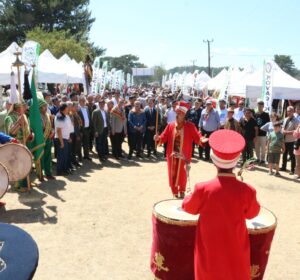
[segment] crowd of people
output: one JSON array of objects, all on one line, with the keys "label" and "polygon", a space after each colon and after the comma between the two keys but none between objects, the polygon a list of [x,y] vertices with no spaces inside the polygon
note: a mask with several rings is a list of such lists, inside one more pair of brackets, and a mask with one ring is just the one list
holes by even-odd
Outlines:
[{"label": "crowd of people", "polygon": [[[162,133],[166,126],[176,120],[175,105],[180,96],[172,94],[169,90],[163,89],[129,88],[124,95],[118,90],[105,90],[103,95],[91,95],[86,96],[75,90],[65,93],[54,94],[44,90],[39,98],[39,105],[44,134],[45,143],[42,161],[42,172],[38,176],[41,181],[55,179],[52,166],[53,149],[54,145],[54,154],[57,159],[56,168],[56,176],[67,176],[87,161],[91,161],[91,153],[95,150],[101,163],[105,163],[110,155],[117,160],[125,159],[124,144],[126,138],[128,146],[127,160],[133,160],[134,154],[137,158],[148,157],[158,158],[157,147],[154,139],[156,134]],[[186,114],[186,120],[192,122],[204,137],[208,138],[215,131],[221,129],[227,129],[236,131],[242,135],[246,142],[246,146],[242,153],[242,164],[254,158],[254,150],[257,164],[263,165],[268,164],[270,176],[275,168],[275,175],[280,176],[279,171],[287,171],[287,164],[289,159],[291,164],[289,171],[296,179],[300,179],[300,106],[295,108],[290,105],[287,109],[286,116],[282,119],[275,113],[270,114],[264,111],[264,102],[259,99],[256,110],[245,107],[245,99],[240,99],[237,104],[221,99],[217,101],[209,97],[202,99],[197,96],[192,96],[189,101],[190,108]],[[0,130],[24,143],[24,137],[29,143],[33,136],[29,128],[27,119],[22,112],[28,113],[28,104],[10,104],[6,102],[0,116]],[[191,155],[210,162],[210,147],[208,143],[199,147],[194,143]],[[164,152],[160,157],[165,157],[168,143],[164,143]],[[278,168],[281,161],[283,166]]]}]

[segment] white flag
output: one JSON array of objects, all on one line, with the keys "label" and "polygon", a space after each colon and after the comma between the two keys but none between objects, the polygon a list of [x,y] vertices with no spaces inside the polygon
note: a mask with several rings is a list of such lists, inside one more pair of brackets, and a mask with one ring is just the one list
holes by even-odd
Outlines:
[{"label": "white flag", "polygon": [[265,111],[271,113],[272,111],[272,107],[273,93],[272,95],[273,87],[273,81],[274,65],[273,61],[269,60],[271,61],[264,62],[263,77],[262,96],[262,100],[264,101]]}]

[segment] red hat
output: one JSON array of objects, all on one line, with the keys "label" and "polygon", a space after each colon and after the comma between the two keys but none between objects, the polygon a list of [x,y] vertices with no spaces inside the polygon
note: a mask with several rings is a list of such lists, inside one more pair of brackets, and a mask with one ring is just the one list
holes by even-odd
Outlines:
[{"label": "red hat", "polygon": [[178,101],[176,104],[176,106],[175,111],[177,112],[181,112],[185,114],[187,113],[187,112],[190,108],[189,104],[187,102],[183,101]]},{"label": "red hat", "polygon": [[213,133],[209,138],[209,144],[211,148],[211,158],[215,165],[220,168],[226,169],[230,169],[235,167],[239,159],[241,151],[245,148],[245,141],[243,137],[238,133],[232,130],[222,129],[224,130],[219,130]]}]

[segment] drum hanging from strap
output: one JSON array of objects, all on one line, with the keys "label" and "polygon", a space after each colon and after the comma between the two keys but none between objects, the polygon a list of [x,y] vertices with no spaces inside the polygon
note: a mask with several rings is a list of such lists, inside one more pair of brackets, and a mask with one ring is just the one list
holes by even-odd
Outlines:
[{"label": "drum hanging from strap", "polygon": [[194,248],[196,227],[198,220],[198,216],[188,214],[181,209],[182,200],[177,200],[171,199],[159,202],[154,205],[152,218],[153,230],[153,236],[151,256],[151,269],[156,279],[165,280],[194,280]]},{"label": "drum hanging from strap", "polygon": [[2,198],[7,191],[9,183],[8,172],[5,166],[1,163],[0,164],[0,198]]},{"label": "drum hanging from strap", "polygon": [[[191,215],[183,211],[181,207],[182,200],[177,200],[171,199],[158,202],[154,205],[152,218],[153,232],[151,258],[151,269],[156,279],[163,280],[194,280],[194,246],[196,230],[199,215]],[[274,214],[266,208],[261,207],[259,215],[253,219],[246,221],[249,234],[251,259],[251,280],[262,280],[267,264],[273,238],[277,224],[277,220]]]},{"label": "drum hanging from strap", "polygon": [[277,224],[277,219],[275,215],[269,210],[262,207],[258,216],[250,220],[246,220],[250,240],[251,260],[251,279],[256,280],[262,280],[266,269],[270,252],[271,245]]},{"label": "drum hanging from strap", "polygon": [[26,146],[19,144],[11,143],[0,146],[0,161],[7,169],[10,182],[15,182],[19,180],[23,179],[30,173],[32,166],[32,154]]}]

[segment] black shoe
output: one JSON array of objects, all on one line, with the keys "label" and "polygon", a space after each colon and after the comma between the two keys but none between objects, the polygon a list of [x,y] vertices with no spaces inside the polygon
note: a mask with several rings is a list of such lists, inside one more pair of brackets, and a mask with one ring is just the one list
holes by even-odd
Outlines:
[{"label": "black shoe", "polygon": [[128,155],[127,159],[130,160],[132,159],[132,155]]},{"label": "black shoe", "polygon": [[281,171],[287,171],[286,168],[281,167],[280,170]]},{"label": "black shoe", "polygon": [[292,171],[288,173],[290,174],[288,175],[294,175],[294,172]]},{"label": "black shoe", "polygon": [[88,157],[87,157],[82,158],[88,160],[92,161],[92,158]]},{"label": "black shoe", "polygon": [[66,176],[70,174],[66,172],[57,172],[57,174],[55,175],[60,176]]}]

